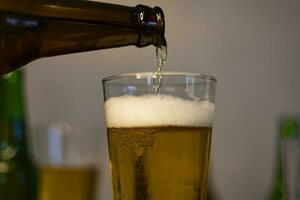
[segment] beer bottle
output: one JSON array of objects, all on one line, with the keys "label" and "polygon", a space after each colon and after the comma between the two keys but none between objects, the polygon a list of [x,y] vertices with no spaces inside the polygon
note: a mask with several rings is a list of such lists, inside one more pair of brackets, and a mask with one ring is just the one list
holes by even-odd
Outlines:
[{"label": "beer bottle", "polygon": [[275,174],[272,193],[271,192],[270,200],[287,200],[284,189],[283,166],[281,156],[280,140],[285,139],[294,139],[299,138],[299,126],[298,121],[296,118],[292,117],[288,117],[286,118],[282,118],[279,124],[280,135],[278,145],[277,159],[277,163],[275,171],[276,174]]},{"label": "beer bottle", "polygon": [[37,192],[36,170],[32,162],[29,157],[29,154],[26,143],[26,135],[23,92],[23,77],[21,71],[16,71],[0,77],[0,200],[35,200]]},{"label": "beer bottle", "polygon": [[143,47],[149,45],[161,46],[166,44],[164,33],[165,24],[163,11],[158,7],[151,8],[146,6],[140,5],[134,7],[130,7],[112,4],[88,1],[56,0],[2,0],[0,6],[0,75],[10,72],[38,58],[93,50],[133,45],[139,47]]}]

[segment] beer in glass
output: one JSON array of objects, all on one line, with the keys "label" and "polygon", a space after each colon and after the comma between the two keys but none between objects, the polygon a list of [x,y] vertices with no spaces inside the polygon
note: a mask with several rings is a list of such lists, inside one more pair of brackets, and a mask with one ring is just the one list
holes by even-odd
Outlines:
[{"label": "beer in glass", "polygon": [[110,163],[113,182],[114,200],[206,200],[210,149],[212,133],[216,81],[214,77],[197,74],[179,73],[162,73],[159,93],[153,91],[153,83],[156,77],[155,73],[141,73],[110,77],[103,80],[105,97],[105,109],[110,158]]},{"label": "beer in glass", "polygon": [[56,122],[49,125],[38,128],[34,133],[32,139],[33,155],[38,166],[39,189],[38,196],[38,200],[95,200],[96,196],[96,188],[98,175],[97,170],[97,166],[100,158],[98,154],[99,150],[97,145],[92,143],[96,138],[91,135],[86,133],[88,128],[77,127],[80,125],[61,122]]}]

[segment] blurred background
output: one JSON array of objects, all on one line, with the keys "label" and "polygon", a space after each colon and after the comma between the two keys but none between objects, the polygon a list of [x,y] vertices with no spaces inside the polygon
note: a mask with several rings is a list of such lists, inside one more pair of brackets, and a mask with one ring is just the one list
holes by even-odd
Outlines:
[{"label": "blurred background", "polygon": [[[254,200],[265,199],[270,194],[273,180],[276,152],[276,142],[278,134],[277,125],[280,114],[300,112],[300,86],[299,82],[300,66],[300,0],[188,0],[184,1],[174,0],[105,0],[108,2],[134,6],[138,4],[157,5],[163,8],[166,16],[166,34],[169,54],[165,70],[185,71],[208,74],[218,77],[218,82],[215,124],[212,148],[212,177],[214,189],[220,200]],[[73,123],[84,124],[85,130],[81,133],[88,137],[97,137],[100,149],[100,174],[99,199],[112,199],[111,181],[109,176],[107,143],[103,107],[103,101],[101,79],[109,75],[141,71],[154,71],[156,63],[155,48],[149,47],[140,49],[133,47],[121,48],[62,56],[37,60],[26,67],[26,92],[28,116],[32,128],[40,124],[45,124],[55,121],[68,121]]]}]

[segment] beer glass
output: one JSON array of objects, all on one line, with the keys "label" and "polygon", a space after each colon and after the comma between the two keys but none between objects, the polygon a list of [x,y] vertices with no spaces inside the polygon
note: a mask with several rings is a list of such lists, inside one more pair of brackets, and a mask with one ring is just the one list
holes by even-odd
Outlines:
[{"label": "beer glass", "polygon": [[64,122],[56,122],[49,125],[36,128],[32,135],[31,142],[34,160],[38,164],[39,184],[39,200],[95,200],[96,195],[97,173],[97,165],[100,159],[98,145],[92,141],[96,139],[90,136],[92,135],[86,133],[88,130],[77,125]]},{"label": "beer glass", "polygon": [[158,73],[140,73],[114,76],[103,79],[106,121],[114,196],[114,200],[206,200],[210,150],[213,121],[216,81],[215,77],[199,74],[172,72]]}]

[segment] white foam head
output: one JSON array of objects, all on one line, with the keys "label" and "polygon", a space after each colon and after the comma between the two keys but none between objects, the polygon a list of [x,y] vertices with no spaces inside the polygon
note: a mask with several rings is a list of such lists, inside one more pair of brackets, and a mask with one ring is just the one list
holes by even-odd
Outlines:
[{"label": "white foam head", "polygon": [[108,127],[134,127],[157,126],[183,126],[206,127],[212,127],[213,122],[214,104],[208,101],[200,101],[186,100],[181,98],[168,95],[154,95],[132,96],[123,96],[110,98],[105,102],[106,122]]}]

